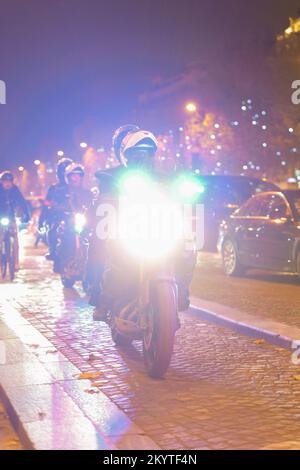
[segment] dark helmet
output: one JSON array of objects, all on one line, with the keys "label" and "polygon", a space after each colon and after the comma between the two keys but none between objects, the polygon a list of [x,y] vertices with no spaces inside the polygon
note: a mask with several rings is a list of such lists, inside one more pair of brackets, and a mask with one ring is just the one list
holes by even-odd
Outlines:
[{"label": "dark helmet", "polygon": [[5,172],[1,173],[0,178],[1,183],[3,181],[9,181],[13,182],[14,181],[14,177],[12,173],[10,172],[12,171],[3,171]]},{"label": "dark helmet", "polygon": [[68,166],[73,163],[73,160],[69,158],[63,158],[59,160],[57,164],[56,175],[57,173],[57,179],[58,179],[60,183],[65,183],[65,171],[67,167]]},{"label": "dark helmet", "polygon": [[137,131],[140,129],[139,126],[132,124],[128,124],[120,127],[115,131],[113,137],[112,141],[114,152],[116,157],[120,162],[120,151],[122,142],[125,136],[129,134]]},{"label": "dark helmet", "polygon": [[84,168],[81,164],[73,162],[65,168],[65,182],[68,183],[69,183],[69,178],[71,175],[78,174],[83,178],[85,174],[85,172]]}]

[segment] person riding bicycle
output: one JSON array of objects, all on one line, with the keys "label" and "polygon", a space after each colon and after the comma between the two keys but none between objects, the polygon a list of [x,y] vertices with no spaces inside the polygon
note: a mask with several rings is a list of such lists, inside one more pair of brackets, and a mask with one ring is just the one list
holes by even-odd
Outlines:
[{"label": "person riding bicycle", "polygon": [[9,171],[4,171],[0,176],[0,217],[10,219],[12,231],[15,241],[14,245],[15,265],[15,269],[19,270],[19,247],[17,226],[16,219],[17,214],[22,216],[24,223],[30,222],[30,212],[26,201],[18,187],[14,183],[14,175]]},{"label": "person riding bicycle", "polygon": [[[101,303],[101,285],[103,274],[105,270],[105,252],[104,241],[97,238],[96,231],[97,219],[96,215],[97,206],[115,192],[116,188],[116,183],[122,173],[127,171],[127,168],[141,168],[151,172],[164,182],[165,177],[157,173],[155,169],[154,159],[157,151],[158,145],[156,138],[150,131],[141,130],[138,126],[132,125],[127,125],[119,128],[115,133],[113,139],[113,143],[115,154],[120,164],[119,166],[114,168],[97,172],[96,174],[99,184],[100,195],[98,201],[95,201],[90,216],[91,226],[93,227],[87,265],[92,273],[93,279],[91,293],[90,304],[96,307],[94,314],[94,320],[104,320],[106,315],[105,309]],[[189,285],[192,279],[196,260],[192,252],[189,256],[183,256],[178,259],[176,265],[176,275],[178,286],[179,295],[178,300],[179,311],[187,310],[189,303]]]}]

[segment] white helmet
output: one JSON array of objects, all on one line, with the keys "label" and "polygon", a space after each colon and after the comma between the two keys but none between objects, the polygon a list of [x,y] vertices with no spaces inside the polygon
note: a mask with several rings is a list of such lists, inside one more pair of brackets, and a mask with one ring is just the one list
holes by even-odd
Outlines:
[{"label": "white helmet", "polygon": [[65,179],[67,184],[69,181],[69,177],[73,174],[78,174],[83,178],[85,174],[85,172],[84,168],[81,164],[73,162],[74,163],[72,163],[66,167],[65,172]]},{"label": "white helmet", "polygon": [[127,166],[131,156],[134,152],[136,154],[136,150],[143,151],[149,153],[149,157],[153,158],[158,147],[158,143],[156,137],[151,132],[143,130],[138,130],[134,132],[127,134],[122,141],[120,149],[120,160],[122,165]]}]

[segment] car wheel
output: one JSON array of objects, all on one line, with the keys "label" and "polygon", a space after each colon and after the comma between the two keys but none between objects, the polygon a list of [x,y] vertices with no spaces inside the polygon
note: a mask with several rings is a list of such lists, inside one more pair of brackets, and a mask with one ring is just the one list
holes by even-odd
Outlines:
[{"label": "car wheel", "polygon": [[246,270],[246,268],[240,264],[236,247],[231,239],[226,239],[223,244],[222,249],[223,267],[224,271],[227,276],[240,276],[244,274]]}]

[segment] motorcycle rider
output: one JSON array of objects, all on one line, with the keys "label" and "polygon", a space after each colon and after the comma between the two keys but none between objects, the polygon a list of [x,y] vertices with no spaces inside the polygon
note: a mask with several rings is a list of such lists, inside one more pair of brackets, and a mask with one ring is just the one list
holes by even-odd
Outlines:
[{"label": "motorcycle rider", "polygon": [[58,161],[56,171],[57,183],[50,186],[47,193],[43,209],[39,221],[39,230],[46,224],[49,228],[48,236],[49,252],[46,256],[47,260],[55,261],[55,251],[57,240],[57,225],[63,220],[64,214],[64,208],[66,203],[68,191],[67,183],[65,179],[65,171],[68,166],[74,162],[69,158],[63,158]]},{"label": "motorcycle rider", "polygon": [[25,223],[29,222],[30,218],[30,214],[29,209],[27,203],[18,187],[14,183],[14,178],[13,174],[9,171],[4,171],[0,176],[0,214],[1,218],[6,217],[10,219],[12,224],[12,232],[14,236],[15,240],[14,246],[15,262],[15,267],[17,271],[19,268],[19,246],[17,226],[16,221],[16,215],[19,210],[22,214],[22,218]]},{"label": "motorcycle rider", "polygon": [[73,163],[66,167],[65,174],[65,180],[67,184],[68,192],[67,191],[66,205],[65,207],[66,211],[75,212],[81,212],[89,208],[92,202],[93,195],[91,191],[84,188],[84,180],[85,172],[84,168],[81,164],[73,162]]},{"label": "motorcycle rider", "polygon": [[[61,221],[64,220],[72,214],[78,212],[83,213],[90,208],[93,199],[92,192],[89,190],[85,189],[83,185],[85,173],[84,167],[78,163],[73,162],[65,168],[65,177],[66,187],[64,200],[61,206],[62,216]],[[60,272],[59,261],[55,256],[54,269],[55,272]]]},{"label": "motorcycle rider", "polygon": [[[105,252],[104,241],[97,238],[96,233],[96,227],[97,221],[95,215],[95,210],[99,204],[107,197],[115,192],[115,184],[122,172],[126,171],[126,168],[145,168],[153,173],[160,179],[162,175],[156,174],[154,166],[154,159],[158,146],[156,138],[151,132],[142,130],[138,126],[132,125],[126,125],[117,129],[113,137],[113,145],[115,154],[120,163],[118,167],[103,171],[98,171],[96,174],[99,184],[100,197],[94,204],[90,216],[92,231],[91,243],[89,249],[88,266],[93,274],[93,279],[91,293],[90,304],[96,307],[94,314],[94,320],[105,321],[106,315],[105,301],[101,296],[101,283],[105,267]],[[184,255],[177,260],[176,265],[176,276],[178,287],[178,305],[179,311],[187,310],[189,303],[189,285],[192,279],[196,261],[194,253],[189,253]]]}]

